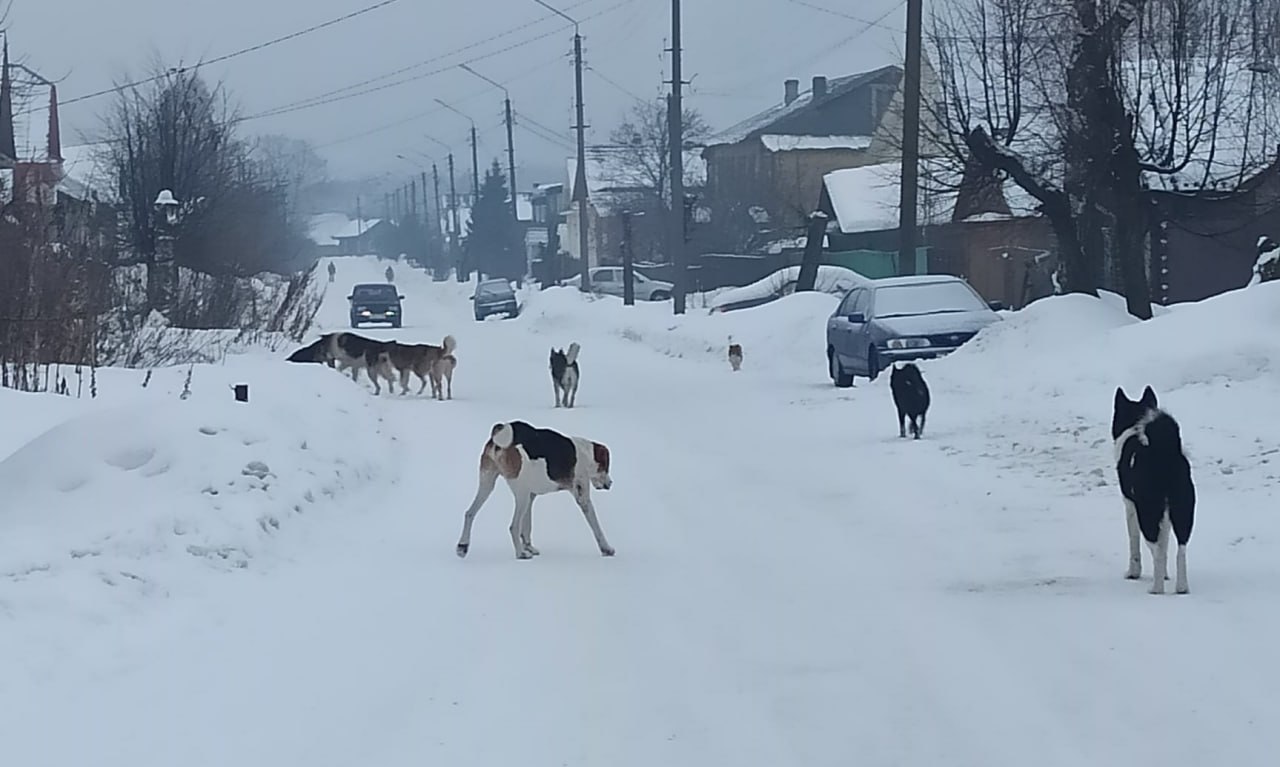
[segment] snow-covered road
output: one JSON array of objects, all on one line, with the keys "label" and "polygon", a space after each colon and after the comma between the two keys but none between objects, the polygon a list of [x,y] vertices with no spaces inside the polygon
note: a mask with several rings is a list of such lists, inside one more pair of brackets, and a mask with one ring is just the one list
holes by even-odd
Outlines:
[{"label": "snow-covered road", "polygon": [[[520,320],[474,323],[461,287],[431,284],[402,266],[408,328],[367,335],[436,342],[447,331],[460,341],[453,402],[371,395],[318,366],[288,371],[290,387],[321,386],[302,411],[352,433],[350,465],[377,464],[318,512],[283,525],[256,560],[229,571],[168,565],[172,585],[91,619],[22,602],[22,582],[0,590],[2,634],[19,625],[26,640],[0,639],[0,747],[13,765],[578,765],[958,765],[1263,764],[1278,747],[1274,603],[1280,526],[1262,511],[1277,479],[1265,427],[1250,424],[1192,446],[1236,461],[1228,474],[1199,461],[1202,512],[1190,552],[1191,596],[1156,598],[1123,578],[1125,542],[1121,508],[1106,470],[1109,389],[1083,376],[1064,400],[1023,386],[972,385],[994,347],[926,368],[936,393],[925,441],[899,441],[885,380],[841,392],[829,386],[821,360],[821,295],[719,317],[746,346],[745,370],[735,375],[719,356],[720,324],[694,333],[642,306],[643,322],[603,320],[622,309],[565,295],[536,294]],[[613,451],[615,488],[595,495],[603,526],[619,555],[602,559],[569,496],[542,497],[534,507],[535,560],[516,561],[508,537],[511,497],[501,485],[477,519],[470,557],[452,553],[475,483],[478,452],[493,422],[518,418],[604,441]],[[548,346],[582,342],[579,408],[554,410],[547,366]],[[1198,406],[1222,382],[1191,383],[1169,404],[1191,432],[1227,427]],[[1279,389],[1271,371],[1235,385],[1243,396]],[[339,280],[376,279],[379,264],[341,264]],[[270,376],[278,361],[251,360],[224,376]],[[341,326],[343,302],[328,301],[321,322]]]}]

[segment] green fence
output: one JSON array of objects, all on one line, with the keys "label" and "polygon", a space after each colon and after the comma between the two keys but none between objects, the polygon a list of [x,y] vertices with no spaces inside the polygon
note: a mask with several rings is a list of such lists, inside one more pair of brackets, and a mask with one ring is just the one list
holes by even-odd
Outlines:
[{"label": "green fence", "polygon": [[[824,253],[823,259],[824,263],[846,267],[872,279],[897,276],[903,273],[899,266],[899,255],[897,251],[858,249],[846,251]],[[916,252],[915,274],[928,274],[928,255],[929,247],[917,247]]]}]

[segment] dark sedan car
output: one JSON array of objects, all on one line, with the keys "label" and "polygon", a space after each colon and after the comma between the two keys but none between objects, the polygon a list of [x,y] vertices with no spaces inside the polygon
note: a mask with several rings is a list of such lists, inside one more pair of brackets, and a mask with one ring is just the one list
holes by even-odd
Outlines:
[{"label": "dark sedan car", "polygon": [[520,311],[516,294],[509,281],[504,279],[484,280],[479,283],[473,296],[475,320],[480,321],[491,315],[500,314],[510,317],[518,317]]},{"label": "dark sedan car", "polygon": [[1000,319],[994,308],[999,305],[986,303],[965,280],[949,275],[921,275],[874,280],[849,292],[827,321],[827,354],[830,376],[838,387],[851,387],[855,374],[874,379],[895,361],[935,358],[951,352],[975,336],[977,332]]},{"label": "dark sedan car", "polygon": [[352,328],[358,328],[361,324],[375,322],[388,323],[395,328],[401,328],[403,319],[402,304],[404,296],[399,294],[395,285],[384,283],[356,284],[348,298],[350,305],[350,323]]}]

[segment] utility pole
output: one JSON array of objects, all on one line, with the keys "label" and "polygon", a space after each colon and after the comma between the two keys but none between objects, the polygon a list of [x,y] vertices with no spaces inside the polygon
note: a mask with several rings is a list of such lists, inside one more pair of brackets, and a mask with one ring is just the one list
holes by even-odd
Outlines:
[{"label": "utility pole", "polygon": [[458,254],[458,226],[457,195],[456,191],[454,157],[451,151],[448,156],[450,192],[450,220],[452,231],[451,238],[450,256],[455,266],[455,274],[458,282],[465,282],[469,277],[469,271],[464,280],[462,272],[462,260]]},{"label": "utility pole", "polygon": [[502,90],[504,94],[505,123],[507,138],[508,172],[508,188],[511,196],[510,201],[511,212],[513,221],[518,221],[518,210],[516,194],[517,189],[515,168],[513,132],[513,113],[509,92],[505,86],[480,73],[468,65],[464,63],[458,66],[473,75]]},{"label": "utility pole", "polygon": [[633,213],[628,209],[621,211],[622,236],[623,288],[624,306],[634,306],[635,301],[634,292],[634,254],[632,240],[632,219]]},{"label": "utility pole", "polygon": [[916,259],[918,196],[918,176],[921,86],[922,0],[907,0],[906,60],[905,65],[902,166],[901,171],[899,239],[899,272],[908,275],[916,273]]},{"label": "utility pole", "polygon": [[585,119],[584,114],[581,37],[575,22],[574,47],[575,81],[576,95],[576,122],[577,164],[574,195],[577,205],[579,253],[581,260],[581,269],[580,292],[590,292],[591,288],[588,249],[588,187],[585,163]]},{"label": "utility pole", "polygon": [[581,292],[590,292],[590,277],[588,252],[588,233],[587,210],[588,194],[585,161],[585,122],[583,98],[582,54],[580,26],[577,20],[542,0],[532,0],[569,21],[574,27],[574,57],[576,104],[577,164],[573,186],[573,200],[577,202],[579,254],[581,259],[581,278],[579,286]]},{"label": "utility pole", "polygon": [[680,0],[672,0],[672,68],[671,91],[668,103],[670,187],[671,195],[668,235],[669,253],[675,266],[675,284],[673,294],[673,312],[678,315],[685,314],[689,278],[684,239],[685,217],[683,169],[682,72],[682,61]]},{"label": "utility pole", "polygon": [[478,168],[477,130],[473,122],[470,129],[470,138],[473,166],[473,180],[472,197],[470,206],[473,211],[478,201],[480,193],[480,178]]},{"label": "utility pole", "polygon": [[432,175],[434,191],[434,203],[433,228],[436,233],[440,248],[441,262],[443,262],[446,244],[442,230],[443,216],[441,205],[439,179],[437,163],[432,162]]},{"label": "utility pole", "polygon": [[507,140],[508,168],[508,185],[511,198],[511,211],[514,222],[519,223],[518,212],[513,135],[513,123],[511,103],[509,96],[504,99]]}]

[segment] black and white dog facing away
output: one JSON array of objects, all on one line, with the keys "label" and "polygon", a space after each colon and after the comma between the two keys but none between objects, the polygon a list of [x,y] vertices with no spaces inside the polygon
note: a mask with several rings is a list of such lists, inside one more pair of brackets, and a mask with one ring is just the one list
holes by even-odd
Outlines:
[{"label": "black and white dog facing away", "polygon": [[1112,428],[1119,485],[1125,505],[1129,540],[1129,565],[1126,575],[1127,579],[1139,579],[1141,575],[1140,535],[1146,540],[1153,557],[1153,583],[1150,594],[1164,594],[1167,576],[1167,554],[1170,529],[1177,540],[1175,592],[1181,594],[1188,593],[1186,550],[1192,531],[1195,501],[1195,491],[1189,463],[1183,452],[1178,424],[1170,415],[1159,409],[1156,395],[1149,385],[1139,401],[1131,401],[1120,387],[1116,389]]},{"label": "black and white dog facing away", "polygon": [[568,351],[552,349],[550,353],[550,369],[556,401],[555,407],[574,407],[579,381],[579,367],[577,359],[580,349],[578,342],[574,342],[569,345]]},{"label": "black and white dog facing away", "polygon": [[611,456],[607,445],[586,438],[569,436],[550,429],[536,428],[521,420],[494,425],[480,456],[478,487],[472,503],[465,513],[463,530],[456,548],[457,557],[466,557],[469,551],[472,526],[477,512],[493,492],[499,475],[505,480],[514,497],[515,509],[509,530],[517,559],[529,559],[541,553],[531,544],[532,506],[537,496],[563,491],[570,492],[584,515],[602,555],[611,558],[615,553],[600,526],[591,497],[591,489],[608,490],[612,485],[610,470]]},{"label": "black and white dog facing away", "polygon": [[389,352],[395,342],[374,340],[348,332],[326,333],[312,343],[295,351],[286,360],[290,362],[324,364],[332,368],[336,365],[340,371],[350,370],[353,381],[357,381],[361,370],[366,370],[375,388],[375,394],[380,394],[379,378],[385,378],[390,386],[394,383],[394,369],[391,364]]},{"label": "black and white dog facing away", "polygon": [[898,416],[901,439],[907,436],[906,420],[910,418],[910,430],[913,438],[919,439],[923,433],[928,409],[930,405],[930,391],[918,367],[912,362],[894,364],[890,379],[890,386]]}]

